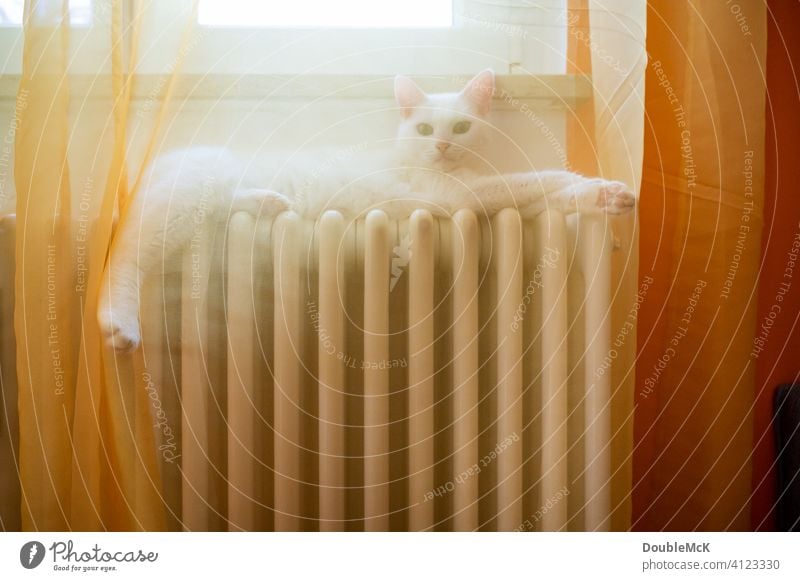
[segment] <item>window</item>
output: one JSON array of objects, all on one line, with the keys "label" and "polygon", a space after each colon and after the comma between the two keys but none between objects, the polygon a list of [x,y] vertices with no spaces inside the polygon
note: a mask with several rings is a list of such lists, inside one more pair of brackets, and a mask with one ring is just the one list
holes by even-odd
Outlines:
[{"label": "window", "polygon": [[[24,9],[24,0],[0,0],[0,26],[14,26],[18,27],[22,25]],[[74,25],[87,25],[91,24],[91,0],[70,0],[69,4],[70,22]]]},{"label": "window", "polygon": [[[107,11],[111,8],[108,0],[97,2],[93,0],[69,0],[69,21],[71,26],[69,70],[74,74],[92,74],[109,69],[107,56],[108,32],[103,27],[95,26],[93,10]],[[0,76],[21,74],[23,48],[24,44],[22,29],[25,0],[0,0]],[[58,7],[57,3],[51,4],[32,2],[33,8],[42,11],[48,8],[49,12],[40,12],[36,21],[42,23],[55,24],[61,21],[61,13],[52,13],[53,9]]]},{"label": "window", "polygon": [[[186,55],[183,71],[196,74],[265,75],[392,75],[398,72],[422,76],[464,76],[491,67],[499,74],[564,74],[566,70],[566,0],[369,0],[199,0],[198,38]],[[163,23],[186,21],[175,15],[179,5],[171,0],[151,4],[151,9],[159,13],[153,20]],[[180,36],[180,28],[163,34],[163,40]],[[208,63],[214,63],[214,70],[208,71]]]},{"label": "window", "polygon": [[199,24],[209,26],[311,27],[370,28],[447,27],[453,24],[453,0],[404,0],[400,2],[391,2],[371,0],[294,0],[290,2],[283,0],[263,0],[257,3],[250,0],[199,0]]}]

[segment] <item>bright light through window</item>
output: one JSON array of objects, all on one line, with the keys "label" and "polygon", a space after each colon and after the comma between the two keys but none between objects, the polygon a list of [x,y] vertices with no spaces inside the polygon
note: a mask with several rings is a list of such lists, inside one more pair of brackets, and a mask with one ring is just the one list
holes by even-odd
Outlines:
[{"label": "bright light through window", "polygon": [[453,0],[263,0],[256,2],[249,0],[199,0],[199,24],[210,26],[308,27],[342,27],[346,28],[387,27],[450,27],[453,20]]},{"label": "bright light through window", "polygon": [[[24,0],[0,0],[0,26],[21,26],[23,19],[23,10]],[[91,22],[91,0],[70,0],[69,4],[70,22],[73,25],[89,25]]]}]

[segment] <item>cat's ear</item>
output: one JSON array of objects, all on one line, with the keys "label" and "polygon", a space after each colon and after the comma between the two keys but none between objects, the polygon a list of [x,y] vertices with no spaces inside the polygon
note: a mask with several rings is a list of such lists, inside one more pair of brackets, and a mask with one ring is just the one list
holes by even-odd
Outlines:
[{"label": "cat's ear", "polygon": [[494,73],[491,69],[487,69],[477,74],[472,80],[470,80],[460,94],[475,107],[479,115],[486,115],[489,111],[495,88],[495,77]]},{"label": "cat's ear", "polygon": [[410,116],[414,108],[420,105],[425,99],[426,95],[414,81],[402,75],[396,75],[394,83],[394,88],[396,101],[401,109],[401,115],[405,118]]}]

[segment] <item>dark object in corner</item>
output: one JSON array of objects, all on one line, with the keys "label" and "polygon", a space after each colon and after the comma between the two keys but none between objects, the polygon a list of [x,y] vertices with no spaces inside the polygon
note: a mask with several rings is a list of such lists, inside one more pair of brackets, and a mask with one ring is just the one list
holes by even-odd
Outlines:
[{"label": "dark object in corner", "polygon": [[779,531],[800,531],[800,384],[787,384],[779,386],[775,393],[774,408],[774,423],[776,439],[778,481],[777,524]]}]

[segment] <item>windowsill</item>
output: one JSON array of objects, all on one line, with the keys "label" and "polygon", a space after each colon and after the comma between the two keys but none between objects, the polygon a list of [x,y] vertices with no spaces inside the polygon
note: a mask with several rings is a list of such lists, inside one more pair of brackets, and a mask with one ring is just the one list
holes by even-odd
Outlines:
[{"label": "windowsill", "polygon": [[[299,98],[312,99],[324,98],[335,99],[387,99],[393,96],[392,77],[377,75],[232,75],[219,74],[215,75],[180,75],[172,97],[182,100],[215,100],[224,99],[255,100]],[[590,97],[592,89],[590,80],[584,76],[566,75],[498,75],[495,108],[503,109],[518,108],[512,101],[536,101],[538,106],[571,106]],[[70,92],[74,98],[107,99],[111,97],[111,88],[104,75],[75,75],[70,78]],[[137,100],[151,100],[163,94],[167,75],[137,75],[132,96]],[[417,79],[422,88],[429,92],[458,91],[469,77],[441,76]],[[17,91],[20,75],[0,76],[0,100],[14,99]]]}]

